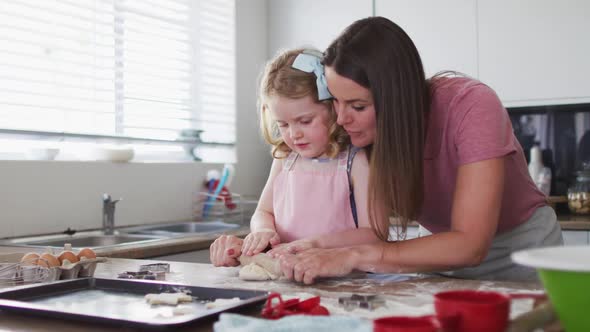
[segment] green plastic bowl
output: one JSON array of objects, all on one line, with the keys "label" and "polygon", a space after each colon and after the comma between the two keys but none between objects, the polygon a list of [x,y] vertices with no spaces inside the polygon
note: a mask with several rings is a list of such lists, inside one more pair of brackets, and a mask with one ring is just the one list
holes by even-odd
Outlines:
[{"label": "green plastic bowl", "polygon": [[512,254],[512,258],[516,263],[536,268],[550,300],[562,325],[567,332],[590,332],[590,315],[587,310],[590,306],[590,246],[563,246],[561,247],[549,247],[520,251]]}]

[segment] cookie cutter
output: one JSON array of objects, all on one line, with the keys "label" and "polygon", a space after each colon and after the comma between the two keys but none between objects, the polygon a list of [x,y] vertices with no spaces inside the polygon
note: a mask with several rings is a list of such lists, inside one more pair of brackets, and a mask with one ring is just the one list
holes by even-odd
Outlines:
[{"label": "cookie cutter", "polygon": [[350,311],[359,308],[371,310],[375,310],[377,308],[385,306],[385,300],[376,295],[364,295],[354,294],[349,297],[339,297],[338,302],[345,310]]},{"label": "cookie cutter", "polygon": [[170,271],[170,264],[168,263],[153,263],[155,264],[150,264],[140,265],[139,271],[142,272],[147,271],[154,272],[158,272],[169,273]]},{"label": "cookie cutter", "polygon": [[278,319],[290,315],[303,315],[326,316],[330,314],[326,307],[320,305],[321,300],[319,296],[312,297],[305,300],[301,300],[298,298],[294,298],[284,301],[279,293],[271,293],[267,299],[267,301],[261,313],[261,317],[269,319]]},{"label": "cookie cutter", "polygon": [[141,271],[137,272],[129,271],[125,271],[127,272],[120,273],[118,274],[118,278],[125,279],[134,279],[155,280],[165,280],[165,275],[164,273],[148,271]]}]

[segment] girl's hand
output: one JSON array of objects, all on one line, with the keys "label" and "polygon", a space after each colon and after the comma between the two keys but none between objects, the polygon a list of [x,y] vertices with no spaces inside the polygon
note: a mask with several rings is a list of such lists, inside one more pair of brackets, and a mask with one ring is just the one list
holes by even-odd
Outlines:
[{"label": "girl's hand", "polygon": [[296,254],[305,250],[318,247],[315,241],[306,239],[299,239],[301,240],[296,240],[289,243],[279,244],[275,246],[270,250],[266,253],[274,257],[276,257],[288,254]]},{"label": "girl's hand", "polygon": [[236,266],[241,263],[236,259],[241,255],[241,251],[243,244],[243,240],[235,236],[231,235],[222,235],[213,242],[210,247],[210,257],[211,263],[215,266]]},{"label": "girl's hand", "polygon": [[277,232],[273,230],[269,229],[255,232],[248,234],[244,240],[242,251],[245,255],[254,255],[263,252],[263,250],[267,248],[269,244],[272,246],[274,246],[280,243],[280,238]]},{"label": "girl's hand", "polygon": [[324,249],[313,248],[301,252],[296,255],[286,254],[279,257],[280,265],[285,278],[308,284],[312,284],[317,277],[328,277],[343,276],[352,272],[354,268],[354,263],[352,259],[348,248]]}]

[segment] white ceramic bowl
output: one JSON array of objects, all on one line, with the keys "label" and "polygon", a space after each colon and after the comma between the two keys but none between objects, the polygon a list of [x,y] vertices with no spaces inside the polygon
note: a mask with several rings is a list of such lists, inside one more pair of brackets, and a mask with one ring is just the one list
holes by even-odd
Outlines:
[{"label": "white ceramic bowl", "polygon": [[586,245],[580,245],[576,246],[567,246],[545,247],[525,250],[516,252],[511,255],[513,261],[519,264],[539,269],[568,271],[585,272],[590,272],[590,246]]},{"label": "white ceramic bowl", "polygon": [[93,152],[93,159],[100,161],[125,162],[132,160],[134,156],[134,152],[133,148],[125,147],[112,147],[104,148],[95,148]]}]

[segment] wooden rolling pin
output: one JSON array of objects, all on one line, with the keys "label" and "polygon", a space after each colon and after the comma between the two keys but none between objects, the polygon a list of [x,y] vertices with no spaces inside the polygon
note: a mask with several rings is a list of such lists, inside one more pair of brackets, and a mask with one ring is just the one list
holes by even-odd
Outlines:
[{"label": "wooden rolling pin", "polygon": [[238,259],[243,267],[251,263],[254,263],[262,267],[271,273],[276,276],[282,276],[282,273],[278,259],[275,259],[268,255],[264,253],[259,253],[259,254],[252,256],[241,255]]},{"label": "wooden rolling pin", "polygon": [[540,328],[545,328],[545,331],[549,331],[554,332],[563,331],[558,322],[558,320],[552,306],[549,301],[545,301],[534,308],[530,311],[520,315],[510,322],[507,332],[526,332],[533,331]]}]

